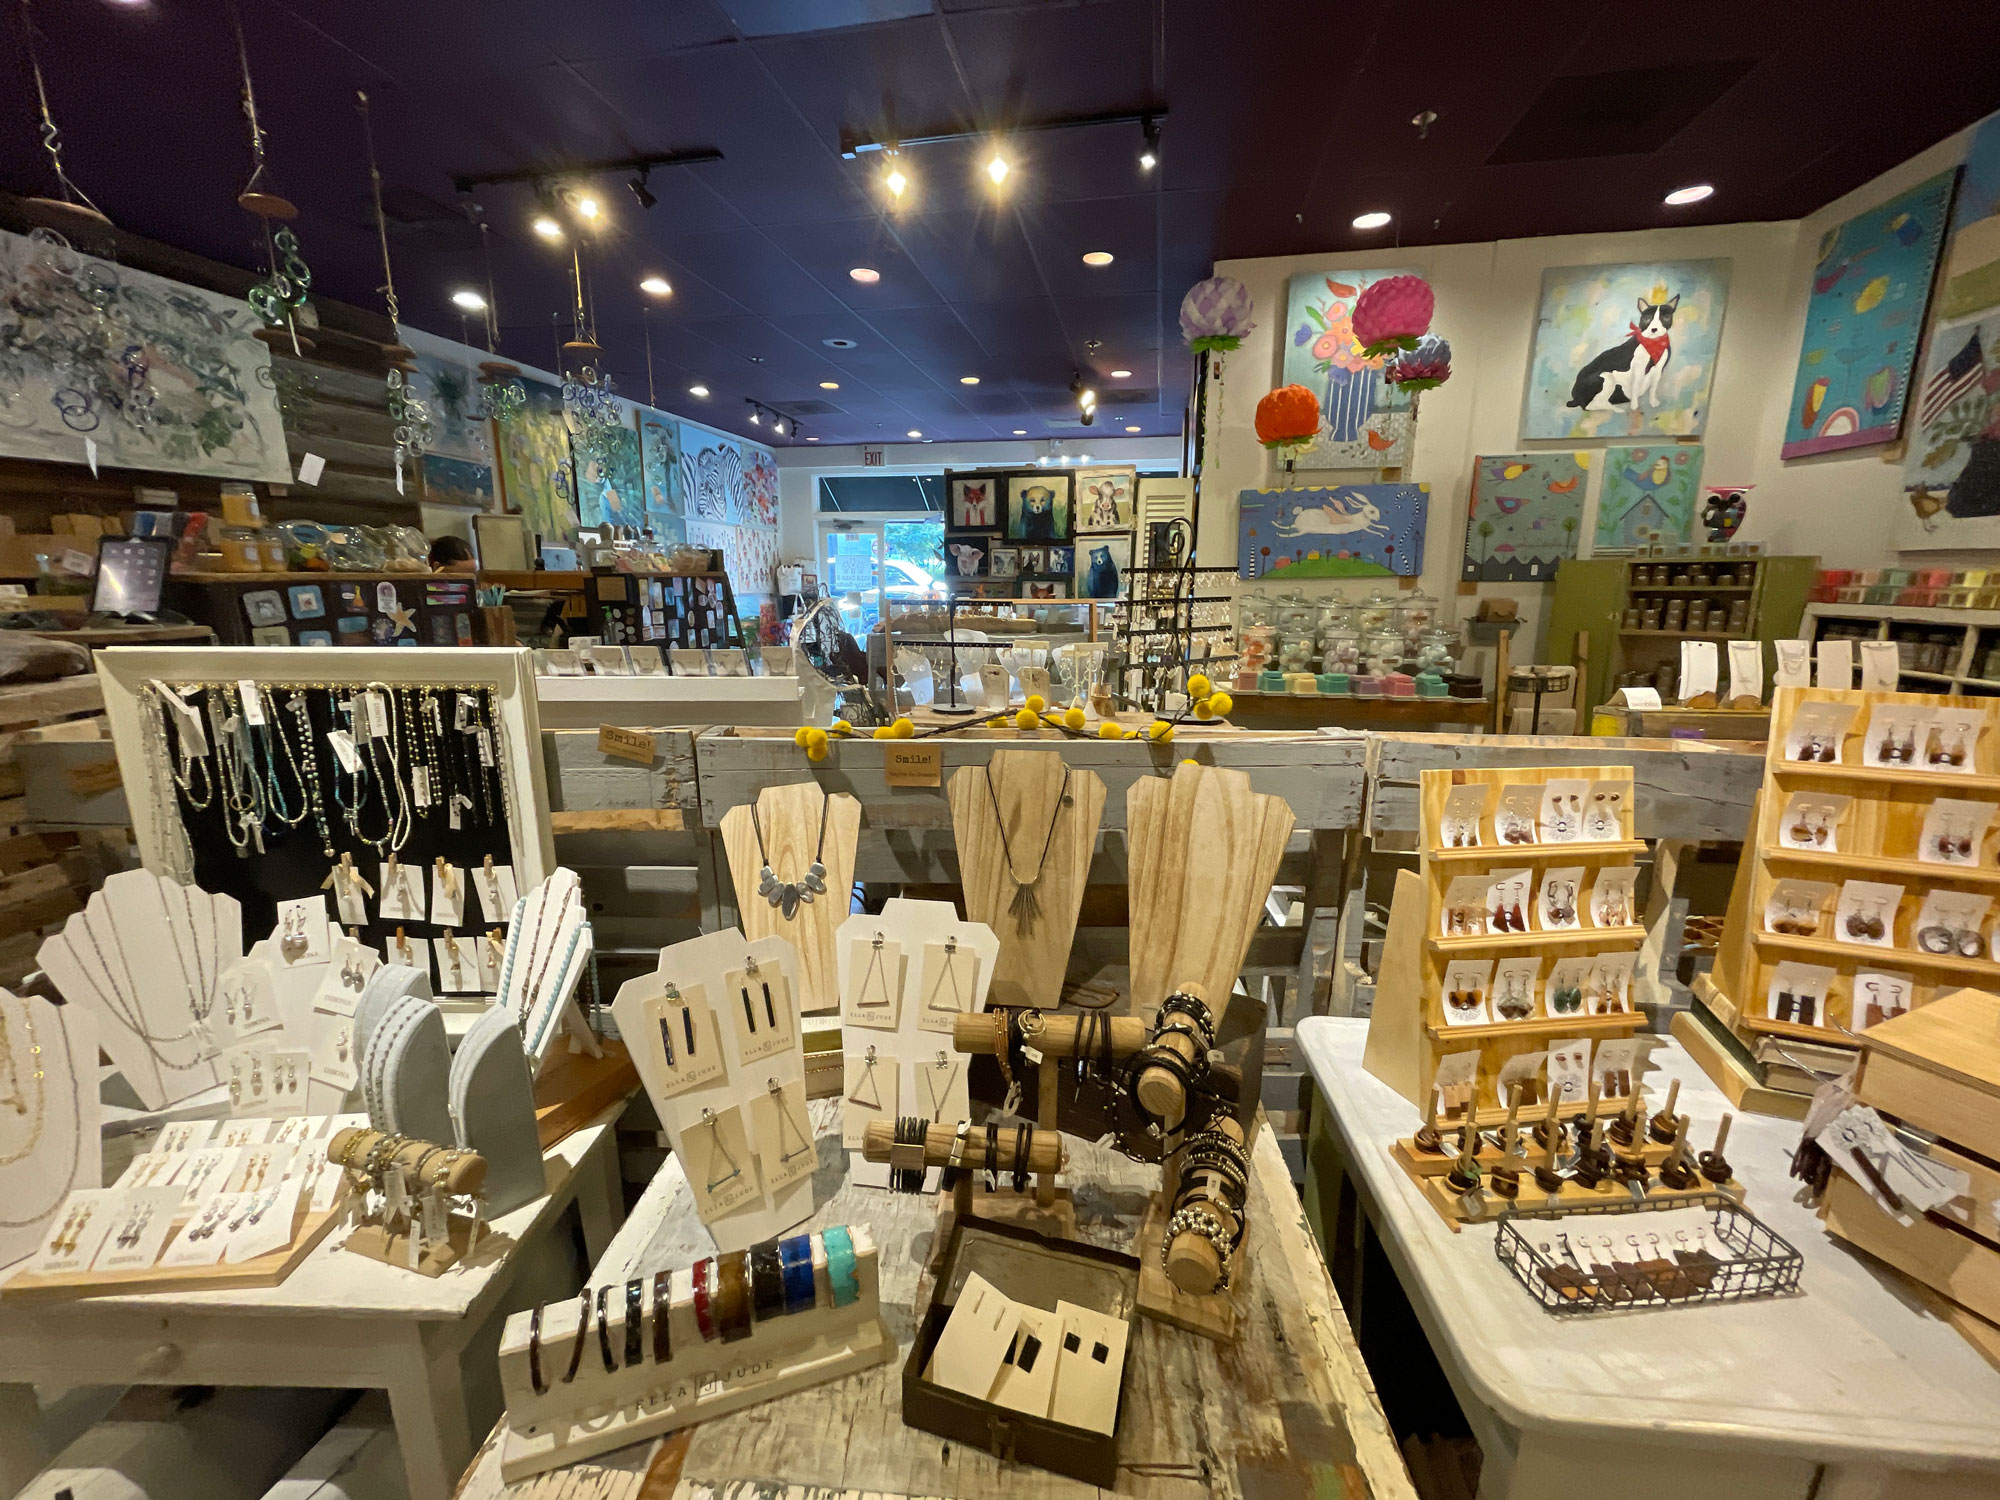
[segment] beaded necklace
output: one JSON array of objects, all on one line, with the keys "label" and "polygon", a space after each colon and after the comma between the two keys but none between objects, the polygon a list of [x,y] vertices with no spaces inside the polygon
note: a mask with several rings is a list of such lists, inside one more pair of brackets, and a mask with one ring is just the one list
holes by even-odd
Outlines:
[{"label": "beaded necklace", "polygon": [[[71,1128],[68,1164],[55,1180],[55,1196],[42,1208],[24,1218],[0,1218],[0,1228],[15,1229],[41,1225],[47,1221],[71,1190],[79,1159],[82,1132],[81,1115],[81,1086],[76,1079],[72,1043],[68,1032],[64,1007],[56,1007],[55,1011],[63,1048],[63,1067],[70,1080]],[[39,1059],[40,1048],[31,1044],[34,1055]],[[33,1000],[26,1000],[23,1005],[32,1008]],[[38,1062],[37,1077],[42,1072]],[[5,1201],[13,1202],[11,1193]]]}]

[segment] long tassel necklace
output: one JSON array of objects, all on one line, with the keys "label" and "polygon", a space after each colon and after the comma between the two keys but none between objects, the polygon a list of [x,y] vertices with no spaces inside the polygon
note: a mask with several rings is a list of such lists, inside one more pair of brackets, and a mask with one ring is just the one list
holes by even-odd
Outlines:
[{"label": "long tassel necklace", "polygon": [[1033,873],[1025,880],[1017,873],[989,764],[984,770],[985,780],[1001,838],[1008,876],[1015,888],[1008,909],[1018,931],[1024,935],[1031,933],[1042,917],[1038,889],[1061,814],[1069,799],[1071,769],[1066,763],[1061,786],[1050,821],[1041,857]]},{"label": "long tassel necklace", "polygon": [[795,918],[801,903],[810,904],[827,889],[822,858],[831,796],[823,794],[818,840],[813,861],[800,880],[779,882],[769,861],[755,800],[750,805],[750,813],[757,841],[761,865],[758,891],[771,907],[778,908],[786,921]]}]

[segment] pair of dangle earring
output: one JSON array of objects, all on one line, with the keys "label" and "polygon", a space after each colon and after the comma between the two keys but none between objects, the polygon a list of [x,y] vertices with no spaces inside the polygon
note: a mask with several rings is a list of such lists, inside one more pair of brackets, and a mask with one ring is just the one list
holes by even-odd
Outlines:
[{"label": "pair of dangle earring", "polygon": [[1461,1015],[1469,1015],[1479,1010],[1483,1004],[1483,996],[1477,988],[1448,990],[1445,998],[1453,1013]]},{"label": "pair of dangle earring", "polygon": [[1914,764],[1916,757],[1917,749],[1913,730],[1908,731],[1899,739],[1892,725],[1880,745],[1878,755],[1882,764]]},{"label": "pair of dangle earring", "polygon": [[1869,940],[1880,940],[1886,936],[1887,928],[1881,914],[1883,903],[1876,902],[1865,907],[1859,906],[1847,916],[1845,923],[1845,928],[1849,936]]},{"label": "pair of dangle earring", "polygon": [[1797,820],[1791,825],[1789,832],[1795,844],[1822,847],[1826,845],[1830,836],[1830,814],[1828,810],[1812,804],[1801,804],[1797,813]]},{"label": "pair of dangle earring", "polygon": [[1928,737],[1926,758],[1930,765],[1956,767],[1964,764],[1966,759],[1963,734],[1955,730],[1947,743],[1942,729],[1933,726]]},{"label": "pair of dangle earring", "polygon": [[1547,916],[1550,926],[1565,927],[1575,923],[1577,914],[1575,904],[1576,886],[1574,882],[1550,882],[1545,900]]},{"label": "pair of dangle earring", "polygon": [[1582,1009],[1584,997],[1581,988],[1573,979],[1559,984],[1552,985],[1549,994],[1549,1005],[1552,1013],[1558,1015],[1573,1015]]},{"label": "pair of dangle earring", "polygon": [[1525,1019],[1533,1013],[1533,996],[1527,992],[1523,975],[1518,972],[1510,973],[1507,992],[1496,1000],[1496,1007],[1504,1020],[1515,1021]]},{"label": "pair of dangle earring", "polygon": [[1802,743],[1796,759],[1802,762],[1834,764],[1839,761],[1839,741],[1812,734]]},{"label": "pair of dangle earring", "polygon": [[1526,932],[1528,928],[1518,897],[1510,905],[1503,900],[1492,911],[1489,918],[1491,929],[1501,932]]},{"label": "pair of dangle earring", "polygon": [[1950,860],[1963,860],[1972,858],[1974,845],[1968,829],[1948,820],[1934,841],[1934,846],[1941,857]]}]

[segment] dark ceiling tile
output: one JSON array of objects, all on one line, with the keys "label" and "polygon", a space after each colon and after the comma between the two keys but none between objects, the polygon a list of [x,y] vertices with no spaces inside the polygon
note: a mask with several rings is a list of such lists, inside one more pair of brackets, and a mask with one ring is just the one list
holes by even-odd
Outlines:
[{"label": "dark ceiling tile", "polygon": [[[865,317],[883,309],[935,305],[943,298],[925,276],[921,265],[908,256],[893,226],[878,215],[809,225],[775,225],[766,231],[770,239],[857,315]],[[869,285],[854,280],[849,273],[856,268],[874,269],[881,279]]]},{"label": "dark ceiling tile", "polygon": [[1155,0],[1097,0],[1081,5],[1041,5],[1028,12],[991,10],[953,13],[947,20],[959,65],[964,69],[981,125],[1003,126],[1017,121],[1138,109],[1158,102],[1153,75]]},{"label": "dark ceiling tile", "polygon": [[[1157,287],[1158,194],[1146,194],[1109,199],[1038,204],[1024,211],[1046,284],[1055,295],[1105,295],[1154,291]],[[1092,251],[1108,251],[1114,258],[1109,266],[1086,265],[1081,256]]]},{"label": "dark ceiling tile", "polygon": [[942,29],[933,18],[926,16],[837,32],[759,40],[752,45],[769,72],[829,151],[841,150],[843,134],[876,143],[907,136],[954,130],[976,123],[970,116],[967,96],[958,83]]}]

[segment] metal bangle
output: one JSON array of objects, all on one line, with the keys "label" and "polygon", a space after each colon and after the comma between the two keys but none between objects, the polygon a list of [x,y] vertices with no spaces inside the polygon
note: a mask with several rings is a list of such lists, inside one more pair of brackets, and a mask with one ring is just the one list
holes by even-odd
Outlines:
[{"label": "metal bangle", "polygon": [[618,1369],[610,1341],[607,1311],[607,1298],[611,1289],[608,1284],[597,1289],[596,1310],[598,1325],[598,1340],[604,1369],[608,1374]]},{"label": "metal bangle", "polygon": [[1012,1188],[1017,1194],[1026,1191],[1030,1174],[1028,1164],[1034,1129],[1028,1125],[1018,1125],[1016,1129],[1014,1156],[1012,1167]]},{"label": "metal bangle", "polygon": [[590,1322],[591,1303],[590,1290],[586,1285],[579,1295],[579,1322],[572,1348],[567,1370],[562,1379],[565,1384],[573,1382],[578,1372]]},{"label": "metal bangle", "polygon": [[783,1275],[785,1310],[787,1314],[809,1310],[817,1304],[817,1288],[810,1235],[801,1235],[779,1241],[777,1248]]},{"label": "metal bangle", "polygon": [[625,1295],[624,1362],[627,1368],[644,1362],[643,1334],[644,1330],[644,1296],[645,1286],[643,1278],[634,1277],[626,1282]]},{"label": "metal bangle", "polygon": [[667,1364],[671,1358],[671,1272],[663,1270],[655,1274],[653,1281],[653,1359],[656,1364]]},{"label": "metal bangle", "polygon": [[538,1396],[546,1395],[549,1388],[541,1368],[540,1350],[543,1310],[538,1304],[532,1311],[529,1331],[528,1360],[531,1383],[534,1393]]}]

